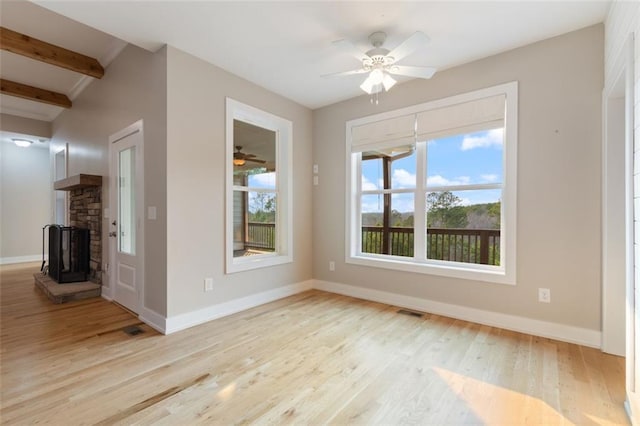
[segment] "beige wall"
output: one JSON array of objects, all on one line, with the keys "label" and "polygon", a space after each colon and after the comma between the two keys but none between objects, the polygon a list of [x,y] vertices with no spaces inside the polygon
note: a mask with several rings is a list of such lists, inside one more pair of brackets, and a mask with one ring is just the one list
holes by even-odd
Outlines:
[{"label": "beige wall", "polygon": [[[311,206],[312,112],[307,109],[179,50],[168,47],[167,180],[168,255],[167,259],[168,293],[168,316],[172,316],[212,306],[216,304],[270,290],[285,285],[301,282],[311,278]],[[282,117],[293,122],[293,247],[293,263],[229,275],[224,274],[225,256],[225,100],[226,96]],[[214,277],[214,291],[204,293],[204,281],[206,277]]]},{"label": "beige wall", "polygon": [[51,214],[51,191],[49,153],[45,147],[38,147],[38,142],[28,148],[22,148],[8,142],[0,142],[0,263],[8,263],[40,259],[42,252],[42,227],[50,222]]},{"label": "beige wall", "polygon": [[[69,143],[69,159],[68,168],[69,176],[83,173],[103,176],[103,207],[109,207],[109,190],[108,186],[109,166],[109,136],[139,120],[144,119],[145,202],[148,206],[157,206],[157,220],[146,220],[145,225],[145,307],[162,315],[166,314],[166,100],[166,52],[165,48],[154,54],[129,45],[107,68],[104,77],[91,83],[74,102],[73,108],[65,111],[54,121],[51,152],[54,153],[63,148],[64,143]],[[103,219],[103,253],[109,253],[107,232],[111,229],[108,220]],[[108,262],[106,255],[103,262]]]},{"label": "beige wall", "polygon": [[[313,159],[320,167],[320,185],[314,188],[313,254],[314,278],[458,305],[596,330],[600,330],[600,245],[601,93],[603,86],[603,25],[598,25],[437,73],[430,81],[417,80],[397,85],[390,93],[381,95],[379,106],[371,105],[367,95],[314,111]],[[519,81],[518,209],[517,224],[517,285],[512,286],[393,271],[345,264],[345,122],[352,119],[425,102],[510,81]],[[552,303],[544,304],[537,301],[538,287],[551,288]],[[328,272],[329,260],[336,261],[336,272]]]},{"label": "beige wall", "polygon": [[51,123],[44,121],[21,117],[3,113],[0,113],[0,130],[10,132],[28,135],[41,138],[49,139],[51,136]]}]

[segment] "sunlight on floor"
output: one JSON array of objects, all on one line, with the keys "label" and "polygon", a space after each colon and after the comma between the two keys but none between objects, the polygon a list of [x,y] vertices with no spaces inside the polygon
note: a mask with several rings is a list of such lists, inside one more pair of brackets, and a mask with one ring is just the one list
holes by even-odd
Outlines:
[{"label": "sunlight on floor", "polygon": [[564,425],[584,424],[611,425],[616,424],[592,414],[584,412],[591,407],[580,407],[579,419],[569,419],[543,400],[470,377],[441,368],[434,368],[435,372],[446,382],[453,393],[467,404],[468,409],[473,412],[476,418],[486,424],[502,424],[520,416],[523,424],[541,424]]}]

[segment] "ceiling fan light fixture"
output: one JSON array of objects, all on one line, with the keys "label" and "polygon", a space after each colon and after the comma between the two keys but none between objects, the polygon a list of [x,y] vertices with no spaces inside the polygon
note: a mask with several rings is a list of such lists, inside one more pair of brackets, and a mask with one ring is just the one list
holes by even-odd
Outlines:
[{"label": "ceiling fan light fixture", "polygon": [[377,69],[372,71],[365,81],[361,84],[360,88],[365,92],[370,95],[382,92],[383,90],[388,91],[396,84],[396,80],[391,77],[390,75],[379,69]]},{"label": "ceiling fan light fixture", "polygon": [[371,81],[373,85],[377,85],[383,82],[385,75],[385,74],[382,69],[376,68],[370,72],[369,78]]},{"label": "ceiling fan light fixture", "polygon": [[384,86],[385,91],[388,91],[396,84],[396,80],[391,77],[390,75],[385,73],[384,77],[382,81],[382,85]]},{"label": "ceiling fan light fixture", "polygon": [[361,89],[368,94],[370,94],[374,93],[373,90],[374,84],[372,81],[371,76],[368,76],[365,80],[360,86]]},{"label": "ceiling fan light fixture", "polygon": [[233,164],[236,166],[243,166],[246,162],[246,160],[242,158],[234,158],[233,160]]},{"label": "ceiling fan light fixture", "polygon": [[28,147],[32,145],[33,141],[25,139],[12,139],[15,144],[19,147],[23,147],[24,148]]}]

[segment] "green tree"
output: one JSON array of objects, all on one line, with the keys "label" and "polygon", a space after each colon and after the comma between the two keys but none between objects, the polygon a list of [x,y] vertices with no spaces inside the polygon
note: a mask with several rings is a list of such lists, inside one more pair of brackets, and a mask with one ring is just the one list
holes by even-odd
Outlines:
[{"label": "green tree", "polygon": [[268,193],[257,193],[249,197],[249,222],[270,223],[275,223],[276,203],[275,195]]},{"label": "green tree", "polygon": [[435,228],[465,228],[467,225],[467,215],[464,206],[460,205],[462,200],[450,191],[432,192],[427,195],[427,226]]}]

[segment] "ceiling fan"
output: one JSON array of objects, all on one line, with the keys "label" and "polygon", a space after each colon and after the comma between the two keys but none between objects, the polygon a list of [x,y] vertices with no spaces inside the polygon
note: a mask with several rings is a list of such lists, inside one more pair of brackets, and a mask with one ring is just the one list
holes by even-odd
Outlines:
[{"label": "ceiling fan", "polygon": [[429,39],[425,34],[419,31],[416,32],[392,50],[382,47],[387,37],[385,32],[380,31],[372,33],[368,39],[374,48],[364,53],[351,42],[343,39],[332,43],[347,53],[349,53],[362,62],[362,68],[354,70],[329,74],[323,77],[334,77],[368,73],[368,76],[360,86],[362,90],[371,95],[390,90],[395,85],[396,81],[391,75],[397,75],[428,79],[434,75],[437,69],[433,67],[426,67],[399,65],[397,63],[420,47],[428,43]]},{"label": "ceiling fan", "polygon": [[236,146],[236,151],[233,155],[233,164],[237,166],[242,166],[248,161],[263,164],[267,161],[254,158],[257,156],[253,154],[248,154],[241,152],[242,146]]}]

